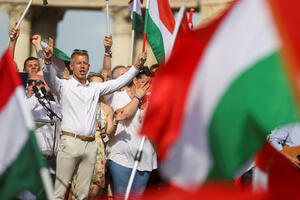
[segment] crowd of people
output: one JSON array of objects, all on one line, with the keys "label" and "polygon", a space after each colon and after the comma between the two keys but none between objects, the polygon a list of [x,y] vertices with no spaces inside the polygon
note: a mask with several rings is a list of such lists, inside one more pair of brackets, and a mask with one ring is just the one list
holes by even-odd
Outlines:
[{"label": "crowd of people", "polygon": [[[89,53],[85,50],[75,49],[71,55],[69,64],[70,72],[66,66],[63,74],[58,73],[53,66],[54,42],[50,37],[46,48],[41,47],[41,35],[34,35],[30,39],[36,51],[37,57],[29,57],[24,61],[23,71],[27,76],[25,87],[27,97],[25,101],[32,112],[36,126],[35,135],[42,154],[53,180],[55,199],[91,199],[95,197],[110,196],[116,198],[123,198],[126,190],[141,139],[139,132],[150,92],[151,80],[159,66],[154,64],[150,69],[144,65],[147,57],[146,51],[140,54],[135,64],[129,67],[121,65],[111,68],[111,59],[112,35],[106,35],[104,39],[105,54],[103,60],[103,67],[101,72],[89,72]],[[142,195],[147,185],[152,171],[157,168],[156,152],[151,142],[146,139],[132,187],[132,194],[137,197]],[[10,39],[8,48],[13,57],[20,30],[12,28],[9,33]],[[29,198],[27,193],[19,198]]]}]

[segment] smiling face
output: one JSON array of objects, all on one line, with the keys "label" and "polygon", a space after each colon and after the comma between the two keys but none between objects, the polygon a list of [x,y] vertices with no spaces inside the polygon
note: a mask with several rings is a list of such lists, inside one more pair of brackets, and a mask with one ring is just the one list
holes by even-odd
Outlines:
[{"label": "smiling face", "polygon": [[89,66],[89,61],[88,56],[84,55],[74,55],[72,59],[71,58],[70,69],[73,70],[73,77],[78,81],[83,84],[86,82],[86,76],[88,72],[90,65]]}]

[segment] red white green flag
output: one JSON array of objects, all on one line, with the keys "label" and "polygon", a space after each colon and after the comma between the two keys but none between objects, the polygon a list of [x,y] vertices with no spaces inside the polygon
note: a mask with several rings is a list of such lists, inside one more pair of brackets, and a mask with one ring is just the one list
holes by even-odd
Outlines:
[{"label": "red white green flag", "polygon": [[208,26],[179,37],[169,61],[157,74],[153,82],[152,93],[141,133],[146,134],[156,145],[160,162],[162,175],[176,185],[184,187],[197,186],[209,180],[232,179],[255,154],[262,146],[271,130],[279,126],[289,123],[299,121],[296,99],[299,98],[299,79],[294,78],[300,73],[300,43],[298,26],[300,9],[296,0],[287,1],[259,0],[242,0],[236,2],[225,14]]},{"label": "red white green flag", "polygon": [[51,192],[51,185],[49,181],[49,174],[41,157],[41,154],[37,145],[34,133],[33,134],[34,126],[32,116],[25,103],[25,93],[14,63],[9,51],[6,51],[0,62],[0,88],[1,92],[0,105],[0,119],[1,129],[0,152],[0,199],[14,199],[21,193],[25,191],[29,191],[35,194],[39,193],[43,187],[41,175],[48,180],[47,190]]},{"label": "red white green flag", "polygon": [[164,62],[165,55],[169,55],[172,47],[172,42],[175,25],[175,20],[171,9],[168,0],[147,0],[146,12],[145,23],[145,29],[144,31],[147,35],[147,40],[149,43],[156,58],[157,62]]}]

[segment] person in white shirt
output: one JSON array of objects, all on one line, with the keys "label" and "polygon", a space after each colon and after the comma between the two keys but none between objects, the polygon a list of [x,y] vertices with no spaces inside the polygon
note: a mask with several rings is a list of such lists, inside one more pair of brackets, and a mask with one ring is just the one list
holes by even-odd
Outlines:
[{"label": "person in white shirt", "polygon": [[[150,86],[150,78],[151,72],[147,67],[143,67],[142,69],[126,90],[119,92],[115,92],[112,97],[112,102],[111,106],[114,108],[116,115],[116,120],[118,120],[118,124],[115,136],[110,139],[107,144],[106,151],[110,171],[112,176],[114,191],[115,195],[120,196],[124,195],[126,190],[133,166],[134,166],[135,156],[142,138],[139,133],[143,119],[144,106],[142,100],[148,91]],[[157,162],[156,153],[152,145],[147,138],[143,147],[142,154],[132,186],[133,193],[136,197],[142,195],[150,176],[152,170],[157,168]]]},{"label": "person in white shirt", "polygon": [[136,64],[125,74],[117,79],[101,83],[94,82],[90,84],[87,80],[86,76],[90,67],[88,53],[84,50],[75,50],[71,56],[70,70],[73,70],[73,78],[68,80],[58,79],[55,74],[51,62],[53,55],[53,39],[49,37],[49,46],[44,51],[44,55],[45,63],[43,67],[44,78],[49,87],[57,95],[61,105],[62,115],[62,123],[61,127],[62,131],[61,143],[57,157],[57,169],[55,185],[55,199],[63,199],[75,168],[77,165],[77,184],[74,193],[77,199],[87,199],[92,176],[96,159],[97,147],[94,136],[96,131],[96,114],[99,96],[103,96],[118,90],[130,82],[134,78],[142,64],[142,60],[146,60],[147,54],[145,53],[141,54]]},{"label": "person in white shirt", "polygon": [[32,112],[36,125],[35,133],[37,142],[49,169],[51,174],[55,176],[55,170],[56,166],[55,161],[55,155],[57,151],[59,142],[59,130],[57,126],[59,119],[53,116],[51,120],[48,115],[49,113],[46,109],[39,101],[43,101],[46,106],[52,110],[52,111],[60,116],[59,108],[55,101],[50,101],[43,98],[39,99],[34,95],[33,88],[35,86],[39,92],[42,87],[47,87],[44,82],[42,75],[31,75],[27,82],[27,97],[26,102],[29,108]]}]

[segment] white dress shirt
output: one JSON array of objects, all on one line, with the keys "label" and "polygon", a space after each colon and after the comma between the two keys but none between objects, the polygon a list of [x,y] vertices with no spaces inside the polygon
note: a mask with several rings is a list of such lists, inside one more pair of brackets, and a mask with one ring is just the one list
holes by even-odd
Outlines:
[{"label": "white dress shirt", "polygon": [[43,69],[44,78],[47,84],[54,93],[58,96],[58,100],[60,101],[62,112],[62,131],[70,132],[77,135],[88,136],[94,136],[96,129],[96,118],[97,104],[100,96],[104,96],[120,89],[130,82],[137,74],[138,70],[133,67],[127,72],[121,76],[117,79],[108,81],[103,83],[95,82],[89,83],[88,81],[83,85],[73,78],[68,80],[62,79],[57,78],[53,67],[48,66],[44,64]]}]

